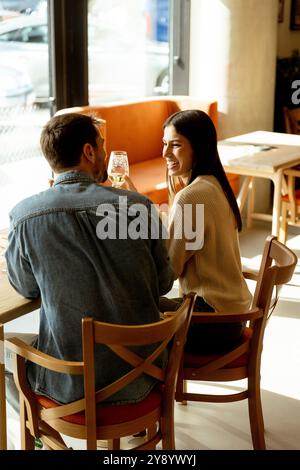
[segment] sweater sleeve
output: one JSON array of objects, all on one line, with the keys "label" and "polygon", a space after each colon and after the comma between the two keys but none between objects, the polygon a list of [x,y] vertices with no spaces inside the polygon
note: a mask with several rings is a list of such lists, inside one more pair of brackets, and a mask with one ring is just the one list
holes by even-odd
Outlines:
[{"label": "sweater sleeve", "polygon": [[204,222],[203,217],[204,213],[202,204],[197,204],[197,203],[193,193],[185,191],[176,195],[170,214],[169,227],[168,249],[174,272],[177,278],[183,276],[185,265],[195,253],[197,251],[202,248],[204,240]]}]

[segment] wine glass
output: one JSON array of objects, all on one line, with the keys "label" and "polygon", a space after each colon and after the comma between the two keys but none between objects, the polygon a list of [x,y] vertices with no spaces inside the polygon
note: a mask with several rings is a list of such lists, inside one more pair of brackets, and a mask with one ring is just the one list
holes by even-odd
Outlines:
[{"label": "wine glass", "polygon": [[109,179],[112,183],[112,187],[120,188],[123,184],[125,180],[124,177],[125,175],[129,175],[129,165],[128,161],[127,152],[123,151],[111,151],[110,157],[107,170]]}]

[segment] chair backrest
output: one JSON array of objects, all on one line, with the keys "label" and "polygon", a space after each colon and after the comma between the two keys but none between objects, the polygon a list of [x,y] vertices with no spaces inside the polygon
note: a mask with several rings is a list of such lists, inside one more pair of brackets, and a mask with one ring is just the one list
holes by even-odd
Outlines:
[{"label": "chair backrest", "polygon": [[[192,322],[196,317],[198,323],[209,323],[214,324],[227,322],[232,323],[249,321],[250,325],[245,330],[239,342],[231,348],[223,352],[209,355],[185,353],[182,361],[182,365],[179,371],[176,392],[176,401],[187,400],[205,402],[232,402],[247,399],[252,439],[254,449],[265,449],[264,425],[260,392],[260,370],[264,331],[268,319],[271,314],[276,303],[271,306],[273,289],[290,281],[297,262],[297,257],[291,250],[281,243],[273,236],[269,236],[265,241],[263,254],[258,275],[251,273],[244,273],[245,277],[256,281],[256,288],[251,308],[245,312],[194,312]],[[242,385],[243,390],[232,393],[217,393],[219,394],[189,392],[185,386],[187,381],[230,382],[247,378],[247,382]]]},{"label": "chair backrest", "polygon": [[168,96],[164,97],[154,97],[137,100],[107,103],[101,106],[85,106],[62,109],[56,113],[59,114],[70,112],[77,112],[85,114],[93,114],[106,121],[105,131],[106,149],[108,156],[112,150],[118,150],[123,149],[127,151],[130,164],[161,157],[162,153],[163,124],[170,115],[180,110],[193,109],[200,109],[206,112],[212,119],[217,130],[218,127],[218,117],[217,102],[204,102],[188,96]]},{"label": "chair backrest", "polygon": [[[150,324],[133,326],[109,324],[96,321],[91,318],[83,318],[82,323],[83,362],[76,362],[60,360],[40,352],[16,338],[11,338],[5,342],[7,348],[13,351],[16,355],[15,361],[14,379],[20,393],[20,405],[26,415],[27,424],[32,436],[40,436],[41,429],[39,418],[45,423],[55,426],[60,418],[84,411],[86,422],[85,426],[87,443],[87,448],[96,450],[96,405],[109,397],[143,374],[147,374],[164,384],[163,393],[164,410],[173,407],[175,384],[187,332],[195,300],[196,294],[191,293],[186,298],[181,307],[175,312],[165,313],[162,321]],[[27,381],[25,359],[33,362],[47,369],[61,373],[83,375],[85,396],[81,399],[71,403],[40,411],[36,398]],[[97,342],[109,348],[123,360],[131,366],[130,370],[113,383],[97,391],[95,389],[95,370],[94,347]],[[170,343],[169,350],[169,356],[166,368],[160,367],[154,362]],[[146,357],[130,348],[144,345],[153,345],[152,352]]]},{"label": "chair backrest", "polygon": [[[288,219],[288,223],[295,225],[300,225],[300,221],[296,218],[296,214],[300,212],[300,206],[296,203],[295,186],[295,178],[300,178],[300,166],[299,166],[285,170],[284,169],[284,174],[287,178],[287,197],[284,197],[285,203],[289,204],[288,213],[288,217],[286,220],[286,213],[282,218],[286,222],[282,223],[281,229],[282,231],[280,239],[285,242],[287,235],[287,228],[286,221]],[[288,107],[283,107],[285,127],[286,132],[292,134],[296,134],[300,135],[300,108],[289,109]],[[286,210],[285,205],[282,209]]]},{"label": "chair backrest", "polygon": [[[173,406],[175,391],[176,379],[195,300],[196,294],[190,293],[176,312],[165,313],[164,321],[140,326],[114,325],[96,321],[91,318],[84,318],[82,324],[85,395],[87,432],[90,441],[96,443],[96,405],[114,394],[129,384],[142,374],[146,374],[154,378],[164,385],[163,397],[164,409]],[[131,366],[131,370],[109,385],[96,392],[95,387],[95,374],[94,349],[96,342],[106,346],[124,361]],[[171,342],[168,360],[166,368],[158,365],[155,361]],[[137,346],[155,345],[155,347],[146,358],[131,349]]]},{"label": "chair backrest", "polygon": [[[261,263],[252,305],[252,309],[255,308],[262,310],[263,316],[253,321],[252,324],[254,331],[253,340],[259,340],[261,343],[266,322],[276,305],[279,287],[288,282],[289,282],[294,272],[297,261],[297,257],[294,252],[278,241],[276,237],[272,236],[268,236],[265,242]],[[274,288],[276,288],[276,297],[274,301],[273,306],[271,305]]]},{"label": "chair backrest", "polygon": [[[296,223],[296,214],[300,209],[299,202],[296,201],[299,199],[299,191],[295,192],[295,184],[296,178],[300,178],[300,164],[298,166],[284,170],[283,174],[287,179],[287,197],[283,197],[283,201],[284,201],[290,204],[289,211],[289,222]],[[299,209],[297,212],[297,207]]]},{"label": "chair backrest", "polygon": [[299,134],[300,136],[300,108],[290,109],[286,107],[283,107],[284,119],[285,125],[285,129],[286,133],[295,134]]}]

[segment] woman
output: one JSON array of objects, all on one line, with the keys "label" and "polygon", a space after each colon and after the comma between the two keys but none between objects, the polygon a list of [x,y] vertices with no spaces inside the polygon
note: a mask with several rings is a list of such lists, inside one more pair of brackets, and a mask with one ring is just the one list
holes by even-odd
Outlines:
[{"label": "woman", "polygon": [[[218,155],[216,131],[212,121],[206,113],[198,110],[185,110],[171,115],[164,124],[163,155],[166,162],[169,191],[173,202],[170,217],[168,248],[170,257],[183,294],[194,291],[198,294],[194,310],[209,312],[244,312],[250,307],[251,297],[242,273],[238,237],[238,233],[242,227],[241,216],[232,190],[226,176]],[[192,353],[220,353],[229,349],[237,343],[244,329],[244,323],[196,324],[192,322],[188,335],[186,350]],[[161,298],[161,311],[177,309],[183,298],[173,299]],[[191,244],[188,235],[195,232],[197,241]],[[200,207],[204,207],[204,221],[201,217]],[[200,228],[198,218],[202,223]]]}]

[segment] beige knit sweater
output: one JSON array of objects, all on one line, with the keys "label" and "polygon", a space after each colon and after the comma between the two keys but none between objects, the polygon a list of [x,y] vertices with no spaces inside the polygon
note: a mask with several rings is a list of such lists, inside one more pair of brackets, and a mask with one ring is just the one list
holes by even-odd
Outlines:
[{"label": "beige knit sweater", "polygon": [[[217,179],[213,176],[199,176],[190,184],[176,194],[170,214],[170,218],[168,248],[174,271],[179,280],[181,288],[184,294],[193,290],[217,311],[232,312],[243,312],[249,308],[251,300],[251,295],[248,289],[242,273],[238,236],[234,216],[224,193]],[[197,229],[198,241],[202,238],[200,246],[192,249],[186,249],[186,243],[191,242],[191,233]],[[187,212],[189,216],[185,223],[181,213],[186,203],[191,205]],[[204,204],[204,223],[201,219],[200,212],[196,208],[197,204]],[[192,220],[192,231],[188,226],[184,235],[183,225],[188,225]],[[200,237],[203,231],[204,238]],[[179,238],[182,231],[183,237]],[[188,213],[192,206],[192,211]]]}]

